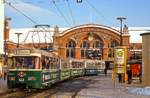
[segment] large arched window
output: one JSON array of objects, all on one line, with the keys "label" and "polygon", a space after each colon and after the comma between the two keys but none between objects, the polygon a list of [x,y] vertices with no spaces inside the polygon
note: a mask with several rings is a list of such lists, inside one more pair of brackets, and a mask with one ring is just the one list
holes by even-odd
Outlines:
[{"label": "large arched window", "polygon": [[103,41],[97,40],[93,42],[92,47],[93,48],[102,49],[104,45],[102,42]]},{"label": "large arched window", "polygon": [[69,40],[67,44],[66,45],[66,57],[69,58],[75,58],[75,50],[76,44],[73,40]]},{"label": "large arched window", "polygon": [[86,52],[89,48],[90,46],[91,45],[87,42],[89,41],[83,41],[80,47],[81,51],[81,56],[82,60],[84,57],[85,59],[87,55]]},{"label": "large arched window", "polygon": [[[80,49],[81,47],[81,58],[84,59],[82,58],[87,59],[101,59],[103,54],[103,47],[104,45],[102,39],[96,34],[90,32],[90,35],[88,32],[87,36],[86,36],[81,44]],[[89,36],[93,38],[90,38],[90,40],[89,40]]]},{"label": "large arched window", "polygon": [[93,52],[93,56],[98,59],[102,59],[103,55],[103,49],[104,43],[103,45],[102,40],[98,39],[96,40],[92,43],[92,48],[94,49]]}]

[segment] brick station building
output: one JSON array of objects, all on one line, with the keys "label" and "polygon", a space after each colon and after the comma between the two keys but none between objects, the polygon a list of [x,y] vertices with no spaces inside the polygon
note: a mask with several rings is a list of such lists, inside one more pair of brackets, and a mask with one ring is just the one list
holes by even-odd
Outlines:
[{"label": "brick station building", "polygon": [[[84,24],[86,25],[75,26],[77,27],[70,28],[66,30],[62,33],[60,35],[58,27],[55,27],[55,32],[53,38],[54,39],[53,43],[54,51],[58,52],[59,55],[64,58],[68,58],[83,59],[98,59],[107,60],[112,59],[113,55],[113,49],[115,46],[119,46],[121,41],[120,41],[121,39],[119,31],[110,27],[105,26],[101,25],[91,24]],[[126,27],[126,31],[124,28],[124,32],[122,35],[122,45],[125,46],[129,47],[129,36],[127,28]]]},{"label": "brick station building", "polygon": [[[23,33],[21,34],[19,39],[20,41],[20,47],[33,47],[33,46],[37,48],[45,48],[45,47],[53,51],[59,55],[61,57],[65,59],[69,58],[78,59],[94,59],[109,60],[113,60],[114,55],[113,54],[113,48],[120,45],[121,39],[122,39],[122,43],[122,45],[127,47],[128,51],[127,53],[128,53],[127,57],[129,60],[130,54],[129,50],[132,49],[142,49],[141,38],[133,37],[133,35],[136,35],[141,36],[138,34],[145,32],[146,32],[147,27],[141,28],[131,28],[131,29],[126,26],[123,27],[123,29],[122,38],[121,37],[120,31],[119,28],[116,28],[102,25],[94,24],[84,24],[82,25],[77,26],[70,28],[59,28],[58,26],[51,28],[48,27],[44,29],[38,28],[31,28],[13,29],[5,28],[5,34],[6,44],[6,48],[5,48],[8,53],[10,49],[16,48],[17,44],[17,36],[14,34],[17,32]],[[139,42],[132,42],[132,39],[136,38]],[[8,23],[6,21],[5,27],[8,27]],[[49,38],[45,35],[49,33]],[[36,38],[35,35],[39,35]],[[40,41],[38,40],[36,39],[40,39]]]}]

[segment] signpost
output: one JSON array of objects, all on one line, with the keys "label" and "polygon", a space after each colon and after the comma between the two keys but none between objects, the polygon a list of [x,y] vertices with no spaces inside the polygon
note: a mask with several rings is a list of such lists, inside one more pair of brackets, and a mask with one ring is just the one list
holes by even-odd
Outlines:
[{"label": "signpost", "polygon": [[118,46],[120,47],[115,47],[114,52],[115,56],[114,54],[115,58],[114,56],[115,60],[114,58],[114,68],[113,73],[112,77],[113,75],[114,86],[115,88],[115,81],[117,74],[120,74],[123,79],[125,82],[125,84],[127,79],[126,72],[126,57],[127,51],[126,53],[127,49],[126,51],[127,48],[123,46]]}]

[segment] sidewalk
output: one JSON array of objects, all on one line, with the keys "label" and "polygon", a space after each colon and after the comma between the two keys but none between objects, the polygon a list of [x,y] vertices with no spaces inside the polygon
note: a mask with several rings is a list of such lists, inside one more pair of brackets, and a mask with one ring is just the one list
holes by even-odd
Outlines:
[{"label": "sidewalk", "polygon": [[5,80],[2,78],[0,78],[0,94],[8,91],[7,84],[7,80]]}]

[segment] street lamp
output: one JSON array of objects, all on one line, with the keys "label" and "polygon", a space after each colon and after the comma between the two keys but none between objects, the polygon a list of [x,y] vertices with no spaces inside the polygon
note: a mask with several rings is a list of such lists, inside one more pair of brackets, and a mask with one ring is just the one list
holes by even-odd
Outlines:
[{"label": "street lamp", "polygon": [[120,29],[121,39],[120,46],[122,46],[122,32],[123,32],[122,28],[122,24],[123,20],[127,20],[126,19],[125,17],[117,17],[117,20],[121,21],[120,22]]},{"label": "street lamp", "polygon": [[19,38],[22,33],[15,33],[17,36],[18,41],[17,46],[19,49]]},{"label": "street lamp", "polygon": [[77,3],[82,3],[82,0],[76,0]]}]

